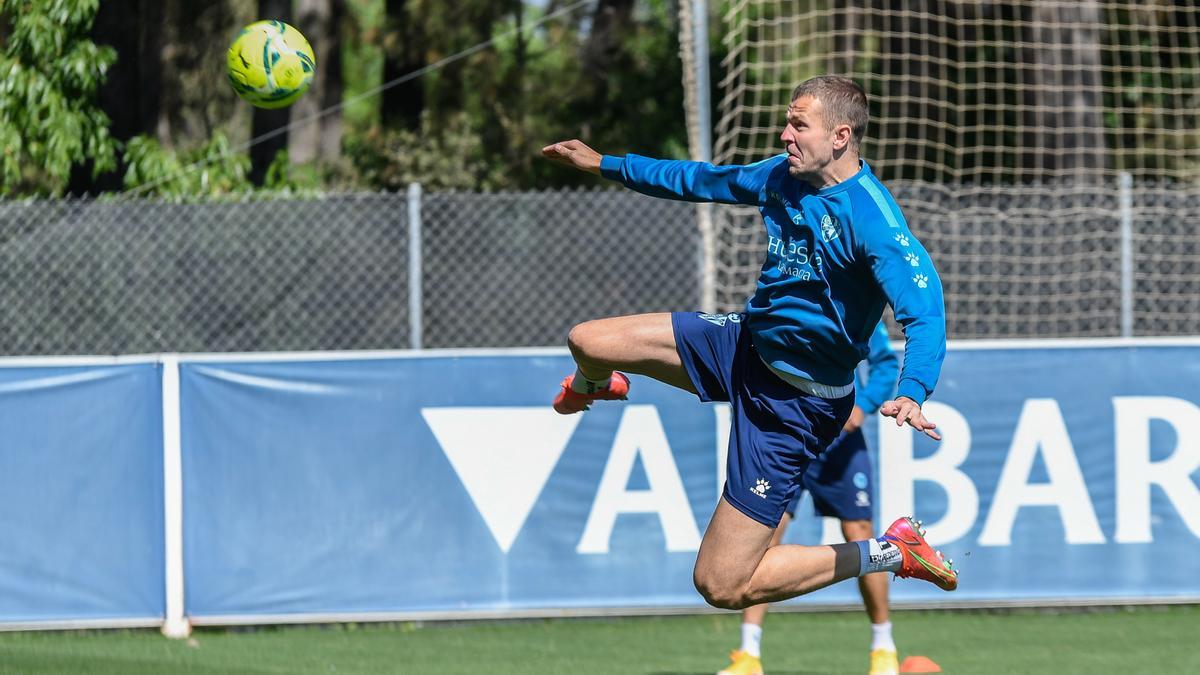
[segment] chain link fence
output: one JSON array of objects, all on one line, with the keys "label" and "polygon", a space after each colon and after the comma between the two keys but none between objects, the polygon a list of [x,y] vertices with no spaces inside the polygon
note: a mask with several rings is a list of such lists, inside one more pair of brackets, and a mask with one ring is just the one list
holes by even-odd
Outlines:
[{"label": "chain link fence", "polygon": [[[422,347],[501,347],[563,345],[570,326],[592,317],[701,308],[702,249],[695,207],[617,189],[494,194],[432,193],[414,203],[404,194],[339,195],[316,199],[242,199],[180,203],[154,200],[0,201],[0,354],[19,355],[380,349]],[[936,260],[946,289],[948,328],[952,338],[1121,336],[1123,320],[1134,335],[1200,335],[1200,188],[1170,184],[978,187],[899,183],[891,186],[915,230]],[[740,309],[753,288],[765,249],[761,222],[752,210],[717,210],[716,303],[724,310]]]},{"label": "chain link fence", "polygon": [[[945,289],[948,335],[955,339],[1150,336],[1200,335],[1200,187],[1167,183],[1125,183],[1118,181],[1010,186],[955,186],[899,181],[888,184],[911,226],[935,260]],[[757,280],[766,243],[756,210],[734,207],[717,209],[717,305],[725,312],[742,306]]]},{"label": "chain link fence", "polygon": [[[428,194],[419,200],[421,248],[410,249],[410,203],[404,194],[361,194],[312,199],[245,199],[179,203],[155,200],[0,202],[0,354],[17,355],[384,349],[409,348],[417,327],[425,347],[493,347],[563,345],[570,326],[585,319],[627,313],[689,309],[698,306],[699,245],[693,207],[617,190],[504,194]],[[412,264],[419,264],[421,310],[416,322],[410,312]]]}]

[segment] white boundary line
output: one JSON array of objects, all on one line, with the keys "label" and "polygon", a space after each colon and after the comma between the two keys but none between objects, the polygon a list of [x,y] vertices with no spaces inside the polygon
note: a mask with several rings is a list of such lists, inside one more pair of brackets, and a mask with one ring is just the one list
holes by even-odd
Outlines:
[{"label": "white boundary line", "polygon": [[120,356],[32,356],[0,357],[0,368],[45,367],[99,366],[110,366],[151,363],[158,363],[163,359],[161,354],[139,354]]},{"label": "white boundary line", "polygon": [[[562,618],[588,618],[728,614],[727,610],[698,606],[555,608],[511,610],[472,610],[381,613],[330,613],[263,615],[216,615],[191,618],[191,624],[198,627],[346,623],[418,622]],[[892,602],[893,610],[1050,609],[1063,608],[1192,605],[1200,604],[1200,596],[1185,596],[1176,598],[1057,598],[1010,600],[948,601],[924,601]],[[0,622],[0,632],[39,630],[80,630],[134,628],[157,628],[163,623],[161,617],[145,618]],[[804,613],[863,611],[861,603],[815,604],[782,603],[773,606],[772,611]]]},{"label": "white boundary line", "polygon": [[[493,609],[415,612],[383,612],[192,616],[192,624],[198,627],[213,626],[393,622],[450,621],[555,618],[623,617],[681,615],[728,614],[727,610],[697,605],[691,606],[634,607],[537,608],[502,610]],[[951,601],[913,601],[892,603],[892,609],[900,610],[945,609],[1045,608],[1184,605],[1200,604],[1200,596],[1173,598],[1060,598],[1005,600]],[[862,611],[862,603],[812,604],[808,603],[798,604],[775,604],[771,610],[808,613],[821,612]]]},{"label": "white boundary line", "polygon": [[452,349],[391,350],[284,352],[195,353],[179,355],[181,362],[216,362],[345,361],[368,360],[490,357],[512,356],[517,357],[552,357],[569,355],[569,351],[564,347],[531,347],[527,348],[474,348]]},{"label": "white boundary line", "polygon": [[[1099,338],[1014,339],[976,340],[954,340],[948,342],[948,351],[966,351],[991,349],[1004,350],[1077,348],[1169,347],[1193,347],[1200,346],[1200,336],[1181,337]],[[904,343],[899,341],[901,348]]]},{"label": "white boundary line", "polygon": [[[260,352],[145,354],[114,356],[38,356],[0,357],[0,368],[70,366],[94,366],[157,363],[168,357],[176,358],[179,363],[313,361],[337,361],[493,357],[553,357],[570,355],[566,347],[522,347],[518,348],[465,348],[433,349]],[[1078,348],[1103,349],[1135,347],[1200,347],[1200,336],[1181,337],[1093,338],[965,340],[948,341],[948,351],[1056,349]],[[893,346],[902,350],[903,341],[892,341]]]},{"label": "white boundary line", "polygon": [[95,619],[28,621],[4,622],[0,623],[0,632],[9,632],[39,630],[81,630],[104,629],[141,628],[156,628],[162,625],[162,617],[151,618],[129,618]]}]

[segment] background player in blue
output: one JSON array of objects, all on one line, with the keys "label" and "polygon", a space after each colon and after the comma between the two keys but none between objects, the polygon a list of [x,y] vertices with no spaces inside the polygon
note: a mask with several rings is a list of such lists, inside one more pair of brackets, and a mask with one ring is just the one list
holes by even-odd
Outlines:
[{"label": "background player in blue", "polygon": [[[630,381],[621,371],[643,374],[696,394],[703,401],[730,401],[731,431],[726,485],[702,540],[693,574],[697,590],[714,606],[733,609],[795,597],[845,579],[882,571],[927,580],[948,591],[957,587],[957,573],[925,540],[918,522],[906,517],[895,522],[882,537],[831,546],[770,545],[772,536],[809,463],[836,438],[853,409],[853,370],[867,354],[867,342],[888,302],[906,335],[906,355],[895,399],[882,404],[880,412],[940,440],[933,423],[925,418],[920,406],[934,389],[945,352],[945,325],[941,283],[926,251],[911,233],[898,206],[858,153],[870,117],[863,89],[847,78],[824,76],[804,82],[795,89],[780,137],[785,153],[749,166],[714,166],[708,163],[604,156],[576,139],[545,146],[543,156],[574,168],[600,174],[645,194],[679,200],[758,205],[769,238],[761,275],[744,314],[660,313],[602,319],[576,325],[567,340],[578,369],[566,378],[553,406],[561,414],[578,413],[597,400],[626,398]],[[596,264],[604,264],[608,252],[595,252]]]},{"label": "background player in blue", "polygon": [[[886,329],[882,323],[876,327],[869,341],[866,381],[856,392],[854,408],[841,433],[825,452],[810,464],[802,480],[802,489],[797,491],[783,516],[770,545],[779,545],[805,491],[812,495],[816,514],[839,519],[846,542],[871,538],[874,531],[872,520],[872,468],[862,427],[867,415],[874,414],[882,403],[893,396],[898,372],[898,359],[891,347]],[[899,665],[888,614],[888,581],[885,574],[871,574],[858,578],[859,588],[871,623],[872,639],[869,655],[870,675],[896,675]],[[731,653],[731,664],[717,675],[762,675],[760,646],[763,622],[769,606],[762,604],[743,609],[742,638],[741,647]],[[804,648],[803,639],[789,638],[789,644]]]}]

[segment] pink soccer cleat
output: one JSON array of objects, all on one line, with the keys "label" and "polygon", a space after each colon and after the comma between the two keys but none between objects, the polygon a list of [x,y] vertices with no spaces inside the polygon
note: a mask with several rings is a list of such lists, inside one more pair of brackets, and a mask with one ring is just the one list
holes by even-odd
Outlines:
[{"label": "pink soccer cleat", "polygon": [[957,588],[958,574],[953,568],[953,561],[944,559],[943,554],[929,545],[924,536],[920,521],[916,521],[909,517],[904,517],[895,521],[881,538],[896,544],[903,554],[901,568],[894,574],[898,577],[923,579],[930,582],[947,591],[952,591]]},{"label": "pink soccer cleat", "polygon": [[561,384],[561,390],[553,401],[553,409],[560,414],[573,414],[589,409],[592,402],[599,400],[626,400],[630,387],[630,382],[627,376],[615,371],[607,388],[588,394],[577,392],[572,389],[573,374],[566,377]]}]

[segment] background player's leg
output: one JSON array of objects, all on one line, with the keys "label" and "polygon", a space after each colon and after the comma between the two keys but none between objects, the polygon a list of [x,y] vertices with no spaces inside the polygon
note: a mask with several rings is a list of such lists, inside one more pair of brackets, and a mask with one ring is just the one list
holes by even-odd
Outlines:
[{"label": "background player's leg", "polygon": [[[888,621],[888,579],[886,573],[877,573],[863,576],[858,579],[859,588],[868,614],[872,624],[882,624]],[[869,520],[841,521],[842,532],[847,542],[869,539],[873,536],[873,523]]]},{"label": "background player's leg", "polygon": [[[743,610],[741,629],[741,647],[730,654],[732,662],[725,670],[720,671],[717,675],[743,675],[747,673],[762,672],[761,661],[761,648],[762,626],[770,604],[763,603],[751,606]],[[792,519],[791,515],[785,512],[770,541],[770,547],[779,545],[786,530]]]},{"label": "background player's leg", "polygon": [[568,337],[568,345],[581,373],[590,380],[605,380],[614,370],[648,376],[670,385],[695,393],[695,390],[678,354],[670,313],[654,313],[609,318],[590,321],[574,326]]},{"label": "background player's leg", "polygon": [[[872,636],[869,654],[872,673],[891,673],[898,672],[897,650],[892,633],[892,625],[889,619],[888,596],[888,579],[886,573],[875,573],[858,577],[859,590],[871,623]],[[873,525],[870,520],[841,520],[843,534],[847,542],[872,537]]]},{"label": "background player's leg", "polygon": [[702,541],[694,573],[696,587],[711,605],[728,609],[740,609],[756,604],[786,599],[810,592],[842,580],[858,576],[860,571],[860,559],[857,544],[842,544],[830,546],[769,545],[776,529],[759,522],[742,513],[722,498],[719,503]]}]

